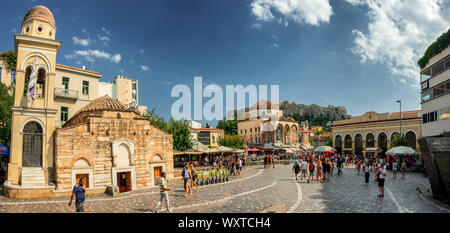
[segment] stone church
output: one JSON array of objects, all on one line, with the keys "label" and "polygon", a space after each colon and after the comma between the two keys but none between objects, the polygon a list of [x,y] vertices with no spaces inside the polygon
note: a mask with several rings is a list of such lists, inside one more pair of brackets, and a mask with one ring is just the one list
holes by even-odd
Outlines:
[{"label": "stone church", "polygon": [[[12,108],[11,152],[4,192],[5,196],[15,198],[39,198],[71,195],[71,187],[83,176],[88,182],[88,193],[102,193],[110,186],[123,192],[153,187],[156,179],[165,170],[169,177],[173,177],[173,151],[172,136],[155,128],[136,111],[126,107],[120,102],[107,96],[98,98],[98,91],[95,86],[102,74],[86,70],[57,64],[56,58],[62,42],[55,39],[56,30],[55,21],[50,10],[43,6],[36,6],[29,10],[23,20],[20,33],[15,35],[14,51],[17,58],[14,104]],[[29,103],[25,95],[33,64],[37,72],[37,83],[35,89],[35,99]],[[62,93],[59,87],[64,76],[71,76],[71,83],[83,84],[83,93],[72,93],[64,89]],[[69,113],[67,121],[62,124],[57,117],[68,105],[75,114]]]}]

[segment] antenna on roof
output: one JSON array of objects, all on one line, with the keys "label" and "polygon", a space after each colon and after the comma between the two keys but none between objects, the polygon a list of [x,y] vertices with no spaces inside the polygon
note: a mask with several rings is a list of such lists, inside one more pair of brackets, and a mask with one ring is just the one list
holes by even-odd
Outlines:
[{"label": "antenna on roof", "polygon": [[89,61],[91,65],[91,71],[93,71],[93,61],[91,61],[93,60]]}]

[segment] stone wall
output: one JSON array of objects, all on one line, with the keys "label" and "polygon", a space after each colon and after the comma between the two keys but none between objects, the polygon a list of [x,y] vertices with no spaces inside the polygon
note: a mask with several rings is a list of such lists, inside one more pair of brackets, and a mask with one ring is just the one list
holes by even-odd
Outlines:
[{"label": "stone wall", "polygon": [[153,186],[152,181],[153,174],[151,173],[150,164],[155,154],[159,154],[162,158],[166,165],[166,171],[169,177],[173,177],[173,149],[172,136],[150,125],[148,121],[136,118],[134,113],[104,112],[102,117],[89,117],[87,123],[59,129],[55,133],[56,140],[55,147],[56,168],[57,190],[64,190],[72,188],[72,171],[75,162],[79,159],[85,159],[93,170],[93,184],[90,184],[90,188],[100,188],[113,183],[112,168],[116,166],[115,162],[118,158],[113,154],[112,147],[113,143],[122,140],[130,141],[134,146],[134,153],[130,153],[130,166],[134,166],[135,170],[136,189],[146,188]]}]

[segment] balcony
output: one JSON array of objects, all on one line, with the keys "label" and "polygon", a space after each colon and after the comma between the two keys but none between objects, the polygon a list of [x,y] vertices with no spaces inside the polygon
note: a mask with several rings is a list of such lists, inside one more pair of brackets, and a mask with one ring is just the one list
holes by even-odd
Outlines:
[{"label": "balcony", "polygon": [[78,99],[79,93],[78,95],[78,91],[72,90],[61,88],[55,88],[54,91],[54,95],[55,97],[59,97],[71,99]]}]

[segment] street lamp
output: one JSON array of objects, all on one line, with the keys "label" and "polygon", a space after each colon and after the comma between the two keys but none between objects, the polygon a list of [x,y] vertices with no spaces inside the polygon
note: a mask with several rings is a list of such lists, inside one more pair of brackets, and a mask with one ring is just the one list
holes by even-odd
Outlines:
[{"label": "street lamp", "polygon": [[402,127],[401,129],[402,125],[402,117],[401,104],[401,100],[397,100],[396,102],[400,104],[400,136],[402,136]]}]

